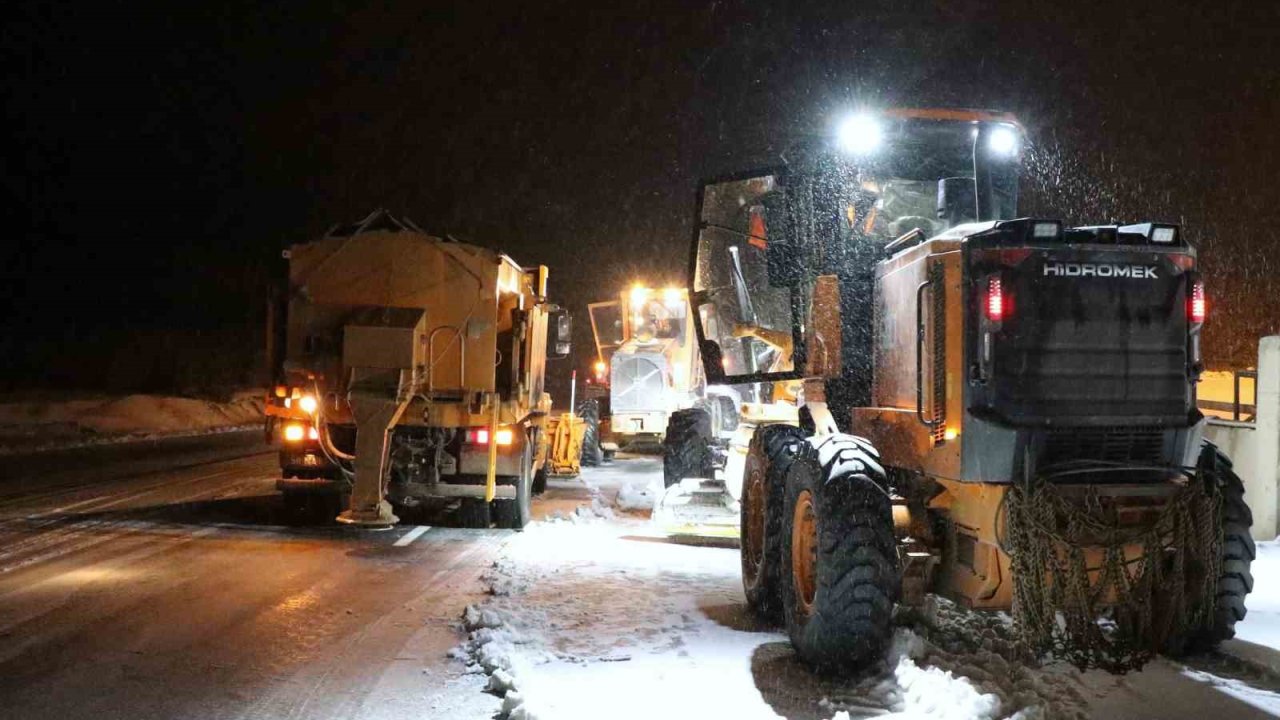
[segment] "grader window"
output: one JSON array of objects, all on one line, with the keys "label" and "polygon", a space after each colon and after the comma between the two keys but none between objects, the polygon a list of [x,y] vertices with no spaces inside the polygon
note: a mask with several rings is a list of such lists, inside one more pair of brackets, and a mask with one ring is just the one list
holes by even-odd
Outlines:
[{"label": "grader window", "polygon": [[729,382],[794,378],[798,366],[796,334],[800,325],[796,320],[794,287],[779,287],[770,282],[766,197],[777,190],[776,176],[769,174],[705,185],[699,215],[700,235],[696,251],[694,289],[697,296],[698,317],[704,339],[719,346],[719,368],[707,368],[708,375],[724,374]]}]

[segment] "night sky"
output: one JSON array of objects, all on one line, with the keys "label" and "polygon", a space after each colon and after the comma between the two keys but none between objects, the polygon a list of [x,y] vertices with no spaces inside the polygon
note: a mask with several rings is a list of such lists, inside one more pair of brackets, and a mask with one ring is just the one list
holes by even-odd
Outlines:
[{"label": "night sky", "polygon": [[2,37],[7,155],[1,171],[6,240],[0,246],[6,384],[109,383],[111,375],[91,368],[128,362],[138,336],[244,337],[246,357],[259,350],[265,287],[282,248],[384,206],[431,229],[504,250],[524,264],[550,264],[553,295],[578,312],[633,278],[657,283],[683,280],[697,178],[771,161],[801,133],[819,132],[856,107],[944,105],[1002,109],[1017,113],[1029,130],[1027,210],[1079,223],[1160,219],[1181,222],[1203,250],[1213,303],[1209,358],[1217,364],[1245,361],[1259,333],[1280,330],[1275,258],[1280,220],[1280,3],[877,1],[830,2],[579,3],[190,3],[10,3]]}]

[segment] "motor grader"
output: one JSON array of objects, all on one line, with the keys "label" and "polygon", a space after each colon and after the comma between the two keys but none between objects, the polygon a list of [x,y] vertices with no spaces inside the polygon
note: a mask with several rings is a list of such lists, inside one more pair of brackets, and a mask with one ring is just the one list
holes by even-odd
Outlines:
[{"label": "motor grader", "polygon": [[279,377],[267,407],[270,430],[280,444],[282,476],[277,485],[292,502],[324,494],[341,499],[340,523],[380,527],[398,522],[398,516],[430,502],[458,502],[466,526],[522,528],[531,518],[531,498],[549,473],[575,474],[583,427],[572,415],[551,417],[551,399],[543,387],[547,360],[567,357],[571,332],[569,315],[546,299],[548,271],[542,266],[526,269],[496,251],[429,235],[411,222],[378,210],[357,224],[335,227],[319,240],[288,248],[288,292],[279,297],[269,331],[269,357],[275,358]]},{"label": "motor grader", "polygon": [[[596,371],[596,388],[607,387],[607,442],[617,446],[663,443],[669,432],[668,421],[674,411],[696,406],[705,409],[713,421],[713,427],[731,430],[735,427],[739,396],[731,388],[707,386],[698,356],[696,341],[690,319],[687,289],[681,288],[654,288],[638,283],[620,293],[617,300],[592,303],[588,306],[597,350]],[[687,429],[677,425],[675,429],[677,436]]]},{"label": "motor grader", "polygon": [[792,148],[785,164],[713,180],[701,186],[690,272],[693,315],[708,382],[738,384],[752,399],[795,407],[796,421],[755,423],[740,471],[711,467],[739,497],[742,571],[747,602],[760,616],[784,623],[801,658],[819,669],[856,668],[882,657],[896,604],[915,604],[932,591],[975,609],[1012,610],[1026,649],[1118,671],[1139,666],[1154,653],[1194,651],[1231,636],[1252,585],[1250,513],[1228,457],[1203,439],[1204,420],[1194,404],[1207,302],[1196,251],[1177,226],[1157,223],[1068,227],[1053,219],[1019,218],[1017,197],[1023,130],[1008,114],[960,110],[896,110],[855,116],[832,135]]}]

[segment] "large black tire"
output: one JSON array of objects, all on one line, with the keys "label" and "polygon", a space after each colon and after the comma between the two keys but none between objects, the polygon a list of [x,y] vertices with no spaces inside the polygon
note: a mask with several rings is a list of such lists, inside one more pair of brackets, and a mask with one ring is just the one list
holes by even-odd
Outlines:
[{"label": "large black tire", "polygon": [[886,476],[878,461],[878,454],[866,441],[846,435],[834,435],[803,443],[787,477],[781,552],[784,619],[787,630],[799,657],[821,673],[860,669],[881,659],[890,639],[893,607],[901,592],[901,578]]},{"label": "large black tire", "polygon": [[771,622],[778,622],[782,619],[781,576],[782,523],[786,477],[804,439],[804,432],[796,426],[777,424],[761,427],[754,433],[748,450],[742,490],[740,524],[742,576],[748,606],[762,619]]},{"label": "large black tire", "polygon": [[663,443],[664,455],[664,485],[669,488],[687,477],[711,477],[714,472],[711,449],[712,435],[710,414],[703,408],[690,408],[674,412],[669,419]]},{"label": "large black tire", "polygon": [[534,475],[531,488],[532,492],[535,496],[543,494],[547,490],[548,474],[547,469],[545,465],[536,471]]},{"label": "large black tire", "polygon": [[1251,511],[1245,501],[1243,482],[1234,471],[1230,459],[1214,445],[1206,443],[1198,462],[1198,474],[1210,481],[1216,481],[1222,496],[1222,521],[1223,525],[1222,570],[1218,580],[1214,614],[1212,625],[1193,640],[1189,649],[1201,651],[1211,649],[1222,641],[1234,637],[1236,624],[1246,616],[1245,599],[1254,586],[1251,564],[1256,555],[1256,547],[1250,532],[1253,520]]},{"label": "large black tire", "polygon": [[580,458],[580,462],[582,466],[592,467],[601,465],[604,461],[604,454],[600,444],[600,421],[599,402],[593,398],[580,402],[576,413],[585,421],[585,427]]},{"label": "large black tire", "polygon": [[516,499],[495,499],[492,504],[494,521],[498,528],[521,530],[532,520],[531,502],[533,493],[532,442],[526,442],[521,461],[521,474],[515,479]]},{"label": "large black tire", "polygon": [[462,499],[459,511],[459,518],[462,528],[481,529],[487,529],[491,526],[490,513],[490,504],[485,502],[483,498],[472,498],[468,497]]}]

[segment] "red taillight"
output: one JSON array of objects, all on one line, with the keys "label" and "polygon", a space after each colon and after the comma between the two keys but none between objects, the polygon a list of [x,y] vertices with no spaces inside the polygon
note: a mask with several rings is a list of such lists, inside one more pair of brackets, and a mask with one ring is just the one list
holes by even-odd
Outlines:
[{"label": "red taillight", "polygon": [[1004,318],[1006,311],[1001,278],[998,274],[988,277],[986,308],[987,318],[993,322],[1001,322]]},{"label": "red taillight", "polygon": [[1192,282],[1188,311],[1189,318],[1192,323],[1203,323],[1207,314],[1207,305],[1203,280],[1195,278]]},{"label": "red taillight", "polygon": [[498,427],[495,433],[491,433],[489,428],[474,428],[466,431],[465,439],[468,444],[488,446],[492,436],[497,446],[509,446],[513,444],[515,435],[512,427]]}]

